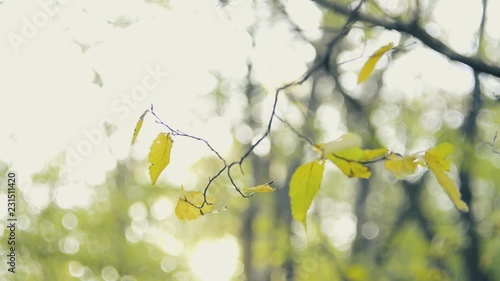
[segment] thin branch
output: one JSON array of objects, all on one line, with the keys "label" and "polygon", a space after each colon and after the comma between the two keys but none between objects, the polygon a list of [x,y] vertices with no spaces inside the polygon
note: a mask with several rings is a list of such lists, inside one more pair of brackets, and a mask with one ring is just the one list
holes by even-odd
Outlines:
[{"label": "thin branch", "polygon": [[315,145],[313,141],[312,141],[304,135],[299,132],[294,128],[293,127],[289,122],[280,117],[281,116],[276,115],[276,118],[282,122],[283,123],[287,125],[298,137],[302,139],[308,143],[312,146],[314,146]]},{"label": "thin branch", "polygon": [[[271,112],[265,132],[260,136],[258,140],[249,147],[243,154],[239,160],[229,163],[218,153],[208,141],[202,138],[182,132],[182,131],[174,129],[158,117],[154,111],[153,105],[151,105],[150,111],[156,119],[156,122],[164,126],[170,131],[173,136],[178,136],[190,138],[202,142],[220,159],[224,166],[210,179],[204,189],[204,202],[197,208],[201,210],[206,204],[210,204],[207,200],[207,193],[214,180],[220,176],[225,171],[227,171],[227,175],[232,185],[235,189],[242,197],[247,198],[251,197],[251,195],[245,195],[235,182],[231,173],[234,166],[239,166],[241,172],[243,173],[242,165],[244,161],[266,137],[270,135],[274,118],[280,118],[276,115],[276,111],[280,92],[281,92],[291,87],[303,84],[315,72],[322,68],[329,69],[329,63],[333,49],[349,32],[352,28],[354,23],[358,20],[359,10],[366,1],[367,0],[361,0],[357,6],[351,11],[349,11],[349,16],[340,33],[327,43],[327,50],[324,57],[319,60],[298,80],[287,84],[279,88],[275,91],[274,100]],[[308,140],[302,135],[295,131],[299,137],[305,139],[312,144],[312,141]]]},{"label": "thin branch", "polygon": [[267,129],[259,139],[252,145],[248,149],[239,160],[228,165],[227,174],[233,186],[243,197],[248,198],[249,196],[242,193],[238,186],[234,182],[231,175],[231,169],[234,165],[238,165],[242,171],[242,165],[244,161],[264,139],[269,136],[276,113],[276,109],[280,92],[294,86],[303,84],[312,74],[322,68],[329,69],[329,63],[332,51],[335,45],[348,34],[352,27],[352,26],[357,19],[359,10],[366,0],[362,0],[350,14],[348,19],[344,25],[340,34],[334,37],[327,45],[327,50],[325,56],[314,65],[297,81],[289,83],[277,89],[275,95],[270,117],[267,125]]},{"label": "thin branch", "polygon": [[169,125],[161,120],[157,114],[155,113],[153,105],[151,105],[150,111],[152,115],[156,118],[156,123],[160,124],[166,127],[170,132],[173,136],[177,136],[190,138],[205,143],[208,148],[220,159],[224,166],[217,172],[215,176],[210,178],[207,184],[204,189],[203,196],[204,194],[204,200],[200,207],[193,204],[186,199],[184,200],[189,203],[193,206],[199,209],[201,214],[203,215],[202,209],[207,203],[208,205],[212,204],[207,201],[207,193],[209,188],[214,180],[220,176],[228,166],[226,160],[220,155],[218,151],[214,149],[212,145],[206,140],[202,138],[185,133],[179,130],[174,129]]},{"label": "thin branch", "polygon": [[169,130],[173,136],[180,136],[185,137],[204,142],[209,148],[213,153],[215,153],[218,158],[226,165],[226,161],[225,160],[205,139],[188,134],[185,133],[179,130],[174,129],[167,124],[162,121],[156,114],[153,109],[153,107],[152,106],[150,111],[153,116],[157,119],[156,122],[163,125],[169,129]]},{"label": "thin branch", "polygon": [[336,158],[343,160],[347,162],[363,164],[370,164],[382,161],[387,160],[387,157],[385,156],[378,158],[370,160],[364,161],[362,161],[351,159],[346,158],[338,155],[334,153],[330,154],[332,155]]},{"label": "thin branch", "polygon": [[496,142],[498,132],[495,132],[495,134],[493,138],[492,142],[483,142],[490,147],[491,147],[493,153],[500,154],[500,150],[498,147],[497,149]]}]

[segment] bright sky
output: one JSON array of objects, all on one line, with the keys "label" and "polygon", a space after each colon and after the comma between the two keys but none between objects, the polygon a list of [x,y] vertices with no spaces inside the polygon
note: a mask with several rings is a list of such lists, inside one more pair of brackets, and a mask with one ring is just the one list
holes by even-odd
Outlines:
[{"label": "bright sky", "polygon": [[[168,9],[137,0],[121,1],[74,0],[58,1],[4,1],[0,6],[0,82],[0,92],[2,99],[0,106],[0,160],[18,170],[28,198],[37,209],[43,209],[49,200],[47,186],[30,186],[29,177],[55,158],[60,152],[65,151],[68,157],[61,161],[71,168],[66,185],[58,187],[58,203],[60,207],[85,206],[90,203],[93,185],[103,182],[106,172],[114,168],[117,160],[132,157],[139,160],[146,158],[151,141],[161,129],[147,118],[136,145],[130,149],[130,140],[137,118],[153,103],[157,114],[173,127],[207,139],[223,154],[228,153],[232,142],[231,129],[241,112],[242,102],[231,98],[227,118],[212,118],[213,101],[208,94],[218,85],[214,73],[227,79],[242,79],[246,76],[248,59],[254,62],[255,78],[272,92],[276,87],[296,79],[306,70],[306,64],[314,59],[315,53],[311,45],[299,42],[286,25],[277,21],[274,26],[266,22],[269,12],[265,9],[253,12],[250,1],[234,0],[224,9],[207,0],[172,0]],[[426,87],[451,91],[458,96],[466,94],[473,85],[468,68],[453,64],[425,48],[414,46],[411,51],[392,62],[384,78],[390,82],[381,98],[414,99],[422,96],[418,83],[426,81]],[[436,24],[427,27],[437,34],[444,34],[457,51],[469,53],[475,49],[473,38],[479,23],[481,0],[440,0],[432,16]],[[188,167],[203,156],[211,155],[204,145],[180,140],[175,142],[168,179],[172,184],[193,186],[198,182]],[[310,38],[319,38],[320,10],[307,0],[288,0],[286,5],[290,14]],[[486,30],[491,39],[500,40],[498,29],[500,19],[495,13],[500,10],[500,0],[489,1],[489,14]],[[351,232],[338,234],[338,243],[344,244],[352,238],[354,220],[349,213],[331,222],[337,228],[347,228]],[[365,52],[370,53],[389,42],[399,43],[400,37],[395,32],[382,32],[378,38],[367,42]],[[355,89],[356,74],[365,60],[358,60],[342,66],[346,72],[341,81],[347,88]],[[339,113],[334,107],[325,107],[322,114],[337,120],[335,124],[328,123],[332,138],[342,135]],[[360,48],[344,54],[346,60],[358,56],[366,45],[360,33],[353,30],[348,39]],[[394,141],[393,131],[381,136],[390,148],[403,152],[404,143]],[[259,21],[256,49],[252,49],[252,39],[247,29]],[[104,123],[118,129],[109,139],[103,132]],[[395,9],[402,1],[385,1],[388,10]],[[103,85],[93,84],[95,72],[100,74]],[[205,258],[195,252],[192,267]],[[234,247],[230,238],[216,242]],[[109,22],[125,24],[126,28],[112,26]],[[394,97],[392,93],[404,93],[404,97]],[[201,243],[200,248],[213,246]],[[377,67],[387,66],[386,60]]]}]

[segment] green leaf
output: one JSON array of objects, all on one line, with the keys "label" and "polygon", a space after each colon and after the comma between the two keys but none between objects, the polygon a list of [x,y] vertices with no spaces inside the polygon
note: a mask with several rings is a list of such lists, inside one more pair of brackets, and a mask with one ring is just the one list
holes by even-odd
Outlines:
[{"label": "green leaf", "polygon": [[170,161],[170,155],[173,143],[173,141],[170,134],[164,133],[160,133],[157,137],[153,142],[150,148],[150,151],[148,155],[148,160],[150,164],[149,168],[149,172],[152,184],[153,185],[155,184],[159,176],[169,163]]},{"label": "green leaf", "polygon": [[450,170],[451,161],[445,159],[448,155],[452,153],[454,149],[453,145],[449,143],[442,143],[431,149],[426,152],[424,156],[425,161],[428,167],[435,175],[438,182],[451,200],[454,204],[460,211],[467,212],[469,211],[467,204],[461,200],[461,196],[460,192],[455,184],[451,179],[445,172]]},{"label": "green leaf", "polygon": [[394,47],[394,45],[392,42],[388,44],[383,46],[376,51],[366,62],[363,66],[358,76],[358,84],[359,84],[366,80],[370,75],[373,71],[377,62],[379,61],[382,56],[383,55]]},{"label": "green leaf", "polygon": [[324,168],[324,161],[312,161],[297,168],[291,178],[289,194],[291,201],[291,207],[293,218],[302,223],[307,230],[306,218],[307,212],[314,198],[319,190],[322,180]]},{"label": "green leaf", "polygon": [[143,122],[144,118],[146,114],[149,110],[146,110],[140,117],[134,129],[134,132],[131,143],[132,145],[134,144],[137,137],[141,129]]}]

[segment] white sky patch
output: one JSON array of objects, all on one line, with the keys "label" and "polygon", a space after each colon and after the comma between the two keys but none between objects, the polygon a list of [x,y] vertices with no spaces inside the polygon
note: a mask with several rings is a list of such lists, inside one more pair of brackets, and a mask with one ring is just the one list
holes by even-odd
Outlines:
[{"label": "white sky patch", "polygon": [[474,84],[472,73],[468,67],[458,63],[451,62],[445,57],[425,47],[412,45],[408,47],[408,51],[404,55],[400,55],[389,64],[387,70],[384,74],[385,86],[391,89],[383,93],[391,96],[386,98],[393,101],[404,100],[411,101],[421,97],[423,88],[431,89],[439,91],[445,91],[458,98],[470,93]]},{"label": "white sky patch", "polygon": [[240,265],[238,261],[239,259],[239,247],[236,238],[232,236],[228,236],[217,240],[204,240],[199,243],[191,254],[190,263],[190,267],[192,271],[198,278],[198,280],[205,281],[229,281]]},{"label": "white sky patch", "polygon": [[314,40],[320,39],[321,33],[319,28],[322,22],[322,13],[318,7],[312,1],[302,0],[291,0],[285,2],[287,12],[291,19],[298,27],[302,29],[305,34],[309,39]]},{"label": "white sky patch", "polygon": [[500,34],[498,31],[498,26],[500,26],[500,17],[498,17],[498,11],[500,11],[500,0],[490,0],[492,1],[488,1],[487,12],[486,14],[487,18],[485,28],[486,34],[497,41],[500,40]]},{"label": "white sky patch", "polygon": [[463,0],[461,1],[445,0],[438,1],[433,10],[433,21],[439,25],[445,38],[452,48],[462,53],[469,55],[473,54],[477,47],[477,33],[481,19],[482,13],[481,9],[482,9],[481,1],[473,0]]},{"label": "white sky patch", "polygon": [[50,191],[48,186],[44,185],[37,185],[30,188],[29,189],[25,194],[26,201],[30,204],[31,209],[38,213],[40,212],[47,207],[50,202]]},{"label": "white sky patch", "polygon": [[[0,133],[0,145],[9,151],[0,155],[1,159],[22,171],[25,177],[42,169],[44,163],[63,150],[77,152],[71,160],[72,179],[85,180],[93,184],[102,183],[106,171],[114,168],[116,160],[128,157],[130,139],[136,119],[152,103],[157,105],[159,116],[167,116],[166,121],[187,132],[203,135],[226,150],[230,148],[230,131],[225,120],[211,120],[208,124],[204,122],[210,118],[209,108],[199,98],[214,89],[217,81],[209,72],[214,69],[227,76],[243,78],[246,73],[246,63],[252,41],[240,22],[237,26],[227,25],[228,20],[220,17],[211,3],[201,1],[196,5],[175,2],[175,12],[138,1],[124,3],[116,2],[116,7],[92,1],[83,2],[75,0],[64,6],[60,6],[56,16],[44,26],[37,29],[35,38],[22,45],[16,55],[9,42],[1,41],[2,48],[8,51],[0,69],[0,73],[9,78],[1,86],[0,92],[9,94],[9,106],[3,105],[2,120],[9,120],[8,125]],[[149,68],[157,68],[169,75],[171,79],[163,78],[159,85],[138,102],[131,97],[135,88],[142,85]],[[4,33],[14,32],[20,34],[23,22],[18,19],[44,10],[36,6],[23,8],[16,6],[11,8],[16,12],[1,18],[13,21],[0,30]],[[189,153],[178,153],[172,162],[179,162],[178,168],[187,171],[189,166],[207,153],[204,144],[197,145],[190,142]],[[110,138],[98,136],[99,141],[93,142],[88,133],[103,129],[101,125],[105,119],[118,127],[118,131]],[[132,24],[126,29],[113,27],[107,23],[121,16],[132,19]],[[102,89],[91,83],[94,77],[94,70],[100,74],[104,84]],[[188,171],[182,174],[179,169],[178,177],[172,180],[179,183],[191,177]],[[76,41],[91,46],[84,54]],[[156,132],[165,129],[155,126]],[[0,11],[5,11],[6,3]]]},{"label": "white sky patch", "polygon": [[71,182],[65,185],[58,186],[55,191],[55,196],[56,204],[61,208],[65,209],[69,209],[78,207],[81,208],[85,208],[89,207],[92,202],[92,198],[94,193],[91,187],[87,185],[82,182]]}]

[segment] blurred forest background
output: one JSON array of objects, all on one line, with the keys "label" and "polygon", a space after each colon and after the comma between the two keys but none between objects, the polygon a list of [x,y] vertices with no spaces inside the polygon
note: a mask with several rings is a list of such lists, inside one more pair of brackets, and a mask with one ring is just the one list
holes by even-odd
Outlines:
[{"label": "blurred forest background", "polygon": [[[0,146],[1,253],[0,276],[1,280],[217,280],[333,280],[352,281],[375,280],[500,280],[500,140],[496,140],[500,130],[500,0],[372,0],[364,1],[330,0],[108,1],[75,1],[64,4],[48,1],[58,13],[42,26],[31,16],[44,10],[36,6],[23,14],[38,27],[35,39],[13,45],[12,36],[2,40],[2,85],[17,81],[9,92],[2,88],[2,101],[9,101],[2,114],[2,130],[8,132]],[[328,164],[320,190],[308,215],[308,231],[291,218],[288,185],[292,172],[316,154],[283,122],[275,120],[270,135],[253,152],[235,179],[241,185],[251,186],[275,179],[276,192],[244,199],[232,188],[226,176],[217,177],[209,193],[217,198],[219,211],[189,223],[177,220],[174,210],[182,183],[190,190],[201,190],[222,166],[218,158],[201,143],[181,138],[175,139],[175,154],[154,188],[147,177],[147,155],[153,136],[166,129],[146,117],[144,131],[135,146],[129,146],[134,126],[141,113],[153,103],[157,114],[170,126],[207,140],[228,159],[238,159],[267,128],[276,88],[302,78],[307,73],[307,81],[282,91],[276,112],[296,130],[316,142],[330,141],[349,131],[361,135],[366,148],[384,147],[405,154],[426,150],[443,141],[455,145],[451,175],[461,189],[462,199],[470,206],[470,213],[458,212],[433,177],[424,171],[399,182],[379,164],[372,165],[373,175],[369,180],[349,179],[336,168]],[[17,170],[21,179],[18,187],[17,274],[6,272],[6,174],[9,169]],[[110,103],[141,80],[146,66],[158,64],[170,74],[163,84],[121,111],[110,110]],[[357,73],[370,54],[391,41],[400,49],[382,58],[372,76],[361,85],[356,85]],[[5,22],[2,33],[22,32],[20,16],[6,16],[21,9],[11,0],[0,5],[0,21]],[[99,127],[102,137],[87,155],[74,155],[83,139],[92,140],[92,128]],[[56,88],[66,96],[61,99],[42,85],[63,83],[73,84]],[[43,83],[25,78],[30,74],[53,76]],[[32,163],[36,154],[43,155],[32,173],[23,163]],[[57,149],[44,148],[44,140],[58,143]],[[96,179],[87,177],[86,169],[102,173]],[[127,116],[113,119],[103,108]],[[30,65],[37,56],[44,59],[41,66]],[[31,92],[28,100],[22,92]]]}]

